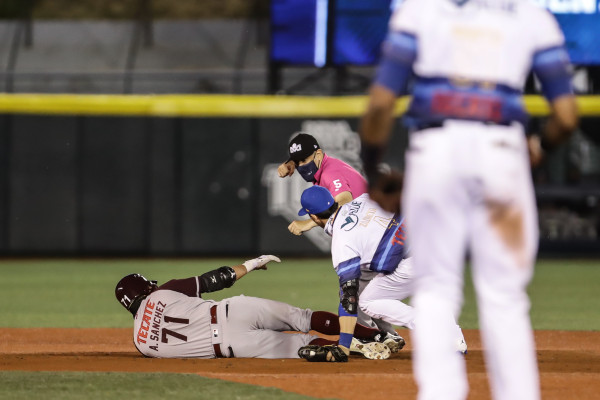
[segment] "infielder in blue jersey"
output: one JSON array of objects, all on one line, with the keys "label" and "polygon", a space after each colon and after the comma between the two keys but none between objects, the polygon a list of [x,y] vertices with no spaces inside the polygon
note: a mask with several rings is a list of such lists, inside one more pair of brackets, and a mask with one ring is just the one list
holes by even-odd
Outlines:
[{"label": "infielder in blue jersey", "polygon": [[462,304],[463,270],[467,251],[470,255],[478,304],[479,320],[492,393],[495,400],[539,399],[540,392],[534,340],[528,313],[530,306],[526,288],[532,276],[538,239],[537,216],[528,153],[539,155],[539,142],[528,141],[524,132],[527,116],[522,100],[522,88],[531,69],[537,77],[551,110],[541,142],[542,147],[551,147],[565,139],[577,127],[577,109],[570,82],[569,59],[558,24],[548,11],[526,0],[406,0],[392,15],[376,77],[370,89],[368,108],[361,121],[362,154],[371,187],[378,187],[376,167],[389,137],[397,96],[405,94],[410,79],[412,98],[403,120],[411,131],[407,153],[402,208],[410,227],[411,249],[415,274],[415,293],[412,300],[418,323],[411,333],[414,344],[413,366],[419,389],[418,399],[466,399],[468,390],[464,357],[457,355],[454,345],[454,320],[447,315],[458,315]]},{"label": "infielder in blue jersey", "polygon": [[[340,333],[339,346],[346,351],[353,351],[351,343],[359,307],[369,316],[379,318],[394,325],[407,327],[412,329],[415,325],[413,308],[401,301],[411,295],[413,278],[411,260],[408,253],[405,221],[399,212],[389,212],[384,210],[365,193],[336,210],[332,207],[337,205],[330,193],[321,187],[314,186],[304,191],[301,198],[302,208],[301,212],[307,213],[316,224],[323,227],[332,238],[331,250],[333,266],[339,278],[340,290],[340,304],[338,310],[340,322]],[[380,273],[370,281],[362,293],[358,293],[358,282],[362,272],[366,269]],[[460,329],[455,323],[455,342],[457,351],[466,353],[467,347]],[[401,339],[396,342],[390,341],[386,343],[394,351],[401,349],[405,341]],[[301,350],[300,356],[310,360],[312,355]]]}]

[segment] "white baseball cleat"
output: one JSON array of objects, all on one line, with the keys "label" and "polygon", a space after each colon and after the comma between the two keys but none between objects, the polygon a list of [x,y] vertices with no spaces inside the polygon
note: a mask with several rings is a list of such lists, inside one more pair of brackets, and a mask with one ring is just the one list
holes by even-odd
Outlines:
[{"label": "white baseball cleat", "polygon": [[384,335],[383,340],[376,340],[383,343],[389,347],[392,353],[395,353],[402,349],[405,345],[405,341],[400,335],[387,332],[385,336]]},{"label": "white baseball cleat", "polygon": [[[392,353],[396,353],[404,347],[406,343],[404,339],[400,335],[391,333],[389,332],[381,331],[373,337],[373,341],[379,342],[384,344],[388,346]],[[360,340],[364,343],[365,341]]]},{"label": "white baseball cleat", "polygon": [[467,353],[467,345],[464,339],[460,339],[457,344],[457,349],[461,354],[466,355]]},{"label": "white baseball cleat", "polygon": [[351,354],[362,354],[365,358],[370,359],[387,359],[391,356],[391,351],[389,347],[383,343],[375,342],[362,342],[356,338],[353,338],[349,349]]}]

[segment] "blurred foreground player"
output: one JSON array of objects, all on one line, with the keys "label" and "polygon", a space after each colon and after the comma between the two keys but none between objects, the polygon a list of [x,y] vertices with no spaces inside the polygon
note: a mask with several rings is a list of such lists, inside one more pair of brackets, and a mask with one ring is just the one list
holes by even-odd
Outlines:
[{"label": "blurred foreground player", "polygon": [[414,370],[419,389],[419,399],[466,399],[468,390],[464,360],[454,349],[454,321],[447,316],[459,314],[462,302],[463,271],[466,252],[470,254],[479,310],[479,319],[493,399],[539,399],[540,391],[534,341],[528,313],[531,305],[525,289],[532,276],[538,237],[536,209],[524,127],[527,119],[521,96],[526,77],[532,68],[540,83],[551,110],[541,143],[548,148],[566,139],[577,126],[577,110],[570,82],[569,61],[561,31],[550,13],[529,1],[513,0],[406,0],[392,15],[377,75],[370,89],[368,108],[361,121],[362,155],[370,185],[377,186],[376,166],[386,145],[393,120],[395,98],[405,92],[408,80],[412,77],[412,99],[404,120],[411,131],[406,157],[405,188],[402,202],[409,230],[416,278],[413,302],[418,323],[412,333],[415,347]]}]

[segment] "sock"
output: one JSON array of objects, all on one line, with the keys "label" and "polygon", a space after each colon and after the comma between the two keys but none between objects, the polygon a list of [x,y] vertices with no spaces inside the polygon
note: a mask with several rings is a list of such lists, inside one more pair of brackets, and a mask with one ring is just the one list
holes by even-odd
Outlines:
[{"label": "sock", "polygon": [[[312,313],[311,322],[311,329],[323,334],[330,335],[339,335],[340,331],[338,315],[324,311],[316,311]],[[354,332],[354,336],[358,338],[358,339],[369,340],[373,339],[376,334],[381,333],[378,329],[365,326],[364,325],[356,324]]]},{"label": "sock", "polygon": [[353,336],[352,334],[348,333],[342,333],[340,334],[339,345],[345,347],[349,349],[350,348]]},{"label": "sock", "polygon": [[365,325],[356,324],[354,331],[354,336],[359,339],[367,340],[371,340],[375,337],[374,336],[381,332],[381,331],[377,329],[364,326]]}]

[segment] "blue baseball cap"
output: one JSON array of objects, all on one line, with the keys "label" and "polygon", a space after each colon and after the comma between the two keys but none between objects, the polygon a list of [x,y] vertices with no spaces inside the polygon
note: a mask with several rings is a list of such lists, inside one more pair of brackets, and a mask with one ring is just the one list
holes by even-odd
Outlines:
[{"label": "blue baseball cap", "polygon": [[335,201],[332,195],[326,188],[316,185],[304,190],[301,196],[301,203],[302,207],[297,214],[301,216],[309,214],[318,214],[329,209],[333,205]]}]

